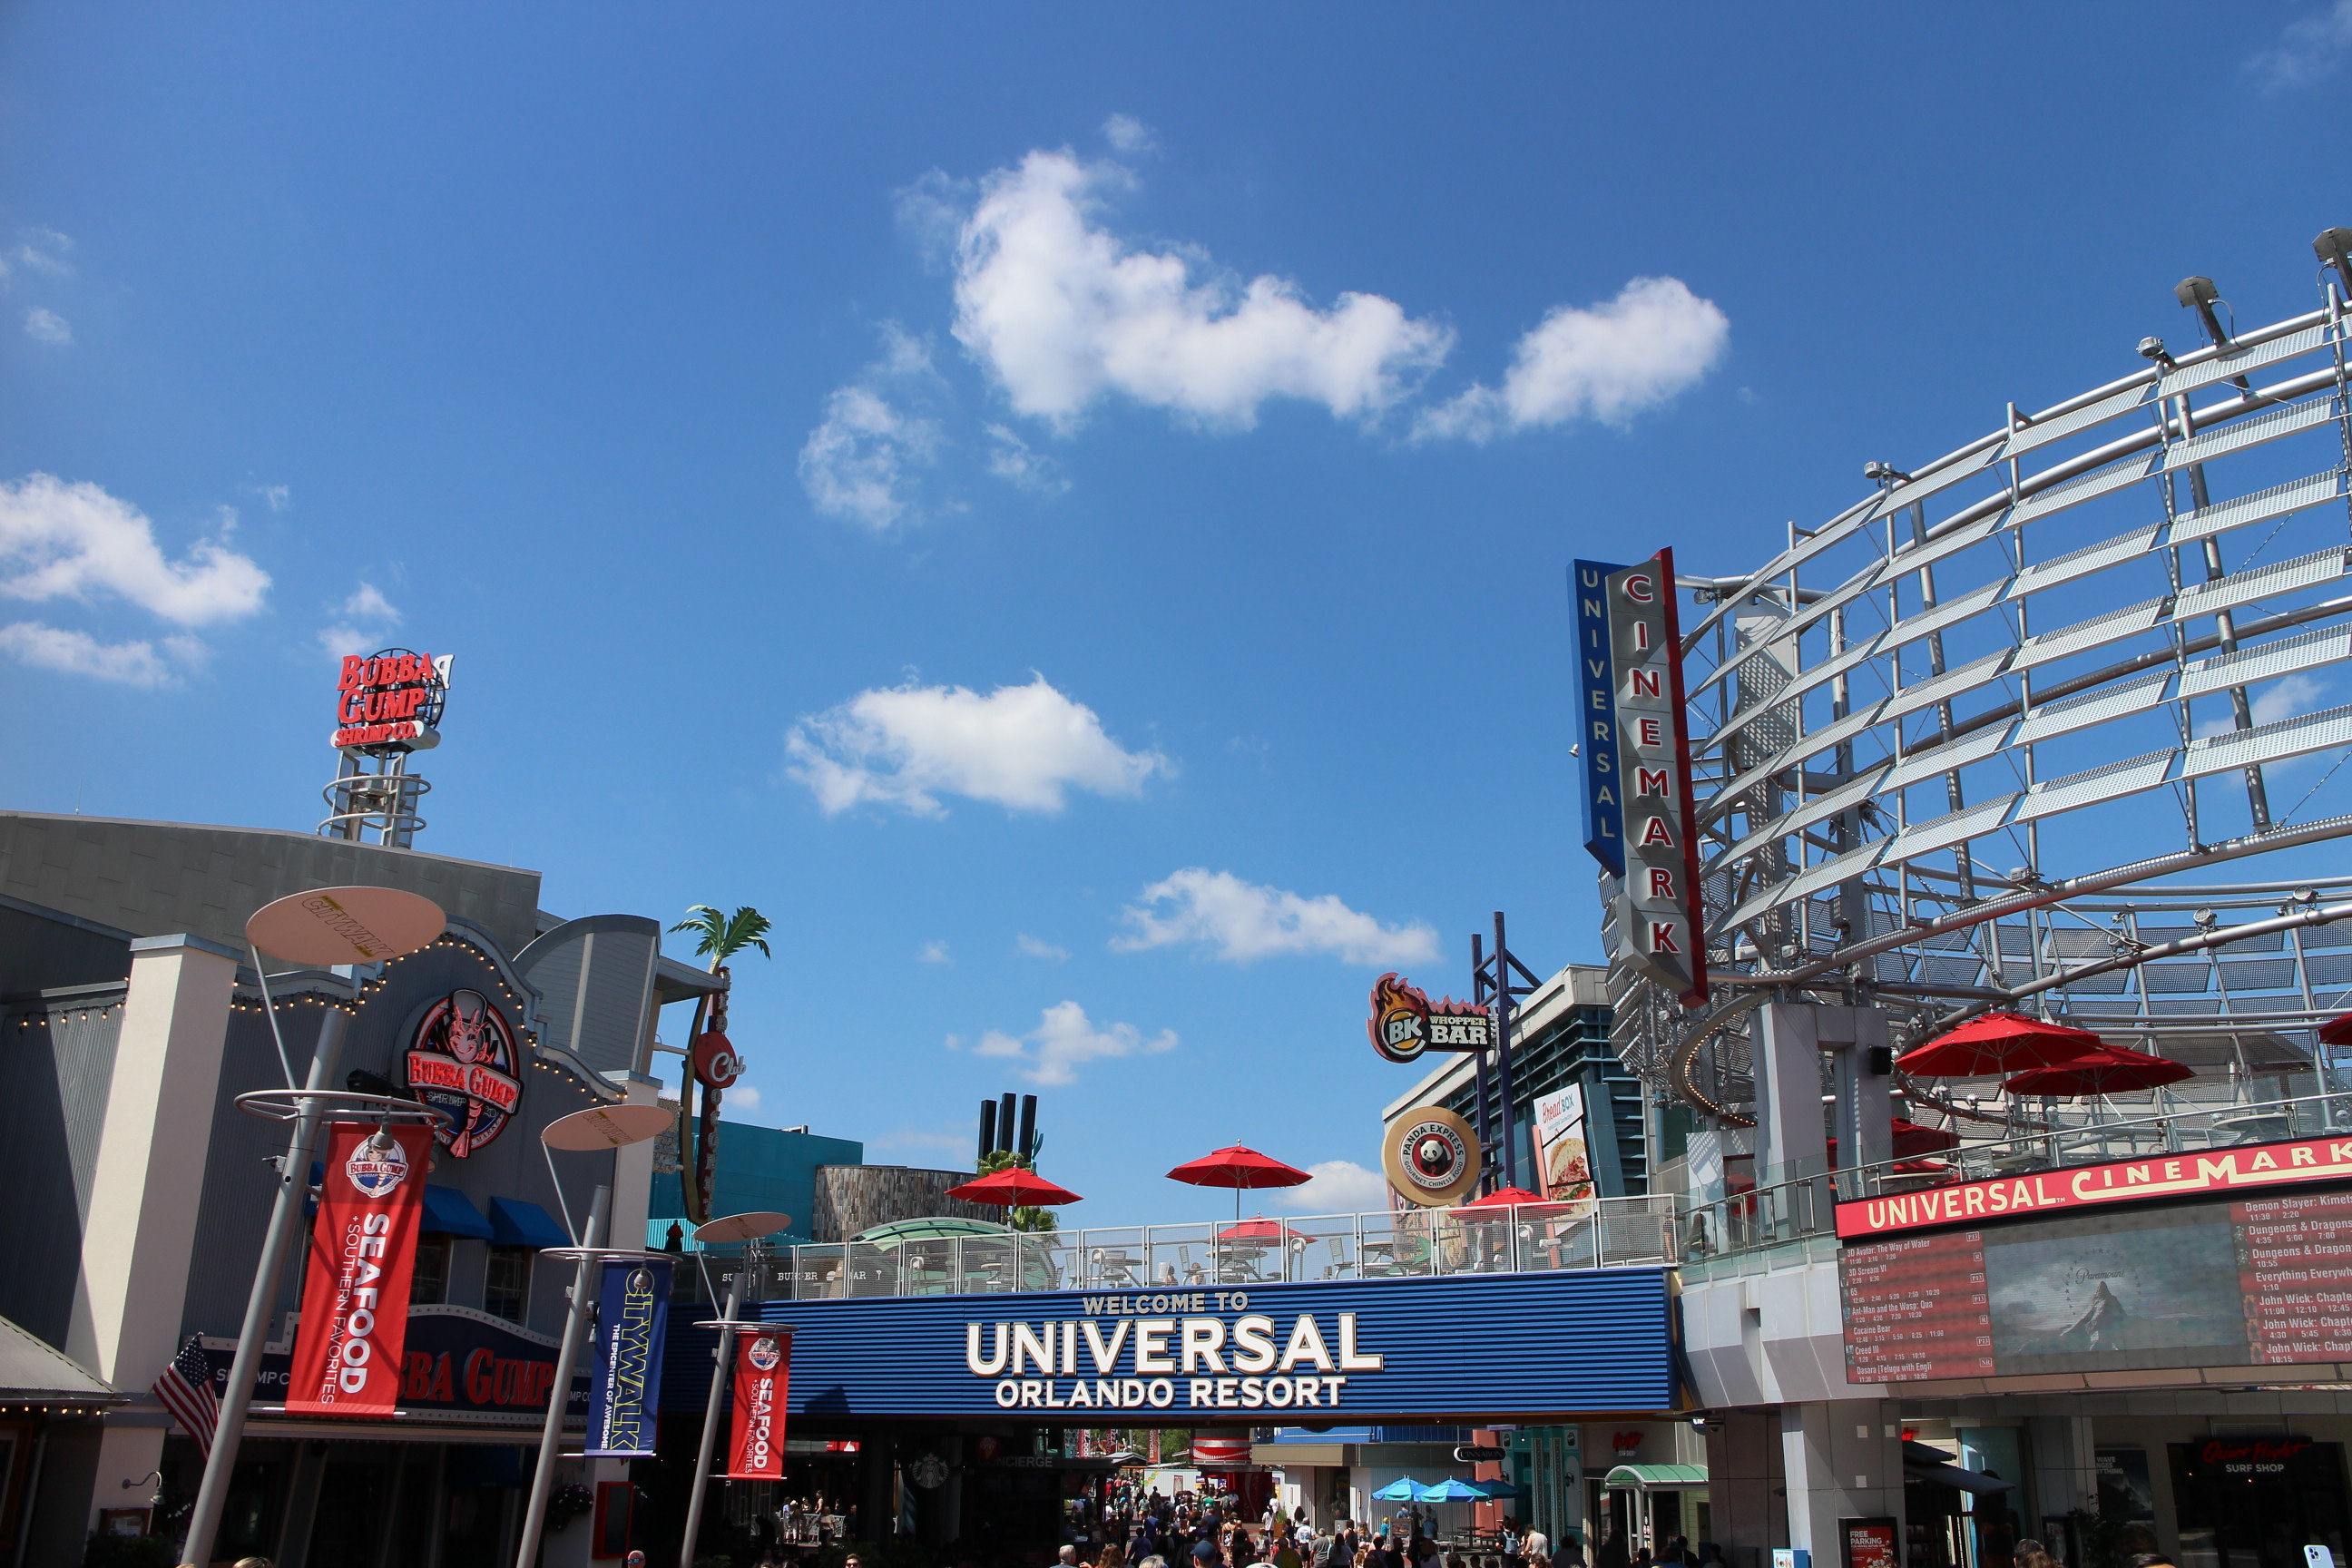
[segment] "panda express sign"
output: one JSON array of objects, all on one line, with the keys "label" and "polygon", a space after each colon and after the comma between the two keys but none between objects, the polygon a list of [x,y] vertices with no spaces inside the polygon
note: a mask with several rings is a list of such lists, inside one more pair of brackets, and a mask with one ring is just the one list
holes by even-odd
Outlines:
[{"label": "panda express sign", "polygon": [[[1673,1405],[1663,1271],[1631,1268],[1505,1275],[1462,1275],[1218,1287],[1203,1286],[954,1297],[856,1298],[767,1303],[763,1315],[793,1330],[788,1410],[794,1415],[999,1416],[1005,1412],[1095,1426],[1111,1413],[1200,1422],[1271,1422],[1276,1411],[1387,1415],[1659,1410]],[[1430,1268],[1430,1252],[1460,1246],[1466,1237],[1432,1226],[1397,1231],[1391,1254],[1402,1268]],[[672,1366],[709,1363],[681,1350]]]},{"label": "panda express sign", "polygon": [[1693,1007],[1707,1001],[1704,923],[1699,894],[1696,826],[1671,549],[1632,567],[1578,561],[1572,566],[1579,663],[1578,745],[1584,764],[1586,847],[1623,887],[1614,901],[1615,957]]}]

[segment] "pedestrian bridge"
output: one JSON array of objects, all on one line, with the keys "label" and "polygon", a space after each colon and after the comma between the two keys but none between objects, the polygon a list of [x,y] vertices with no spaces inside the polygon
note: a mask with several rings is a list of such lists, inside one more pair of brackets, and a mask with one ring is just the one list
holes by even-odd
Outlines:
[{"label": "pedestrian bridge", "polygon": [[779,1247],[758,1244],[708,1255],[708,1267],[679,1269],[679,1296],[707,1301],[724,1290],[727,1277],[743,1275],[743,1300],[766,1301],[1076,1291],[1126,1299],[1182,1295],[1206,1289],[1669,1267],[1675,1260],[1675,1205],[1670,1197],[1633,1197],[1518,1205],[1024,1232],[959,1218],[917,1219],[879,1226],[849,1242]]}]

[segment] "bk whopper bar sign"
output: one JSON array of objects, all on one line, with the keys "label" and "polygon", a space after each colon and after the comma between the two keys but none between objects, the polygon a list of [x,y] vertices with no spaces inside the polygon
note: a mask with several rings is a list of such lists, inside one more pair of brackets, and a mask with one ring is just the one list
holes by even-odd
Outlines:
[{"label": "bk whopper bar sign", "polygon": [[1693,1007],[1706,1002],[1707,989],[1694,798],[1671,549],[1629,567],[1581,561],[1573,563],[1571,584],[1577,605],[1580,681],[1578,742],[1584,765],[1586,847],[1622,885],[1616,910],[1617,957]]}]

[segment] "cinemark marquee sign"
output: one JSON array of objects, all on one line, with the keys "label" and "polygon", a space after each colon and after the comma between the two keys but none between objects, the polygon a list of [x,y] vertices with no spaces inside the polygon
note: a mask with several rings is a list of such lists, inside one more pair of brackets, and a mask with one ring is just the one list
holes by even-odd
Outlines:
[{"label": "cinemark marquee sign", "polygon": [[1694,801],[1671,550],[1662,550],[1653,560],[1627,567],[1580,561],[1573,563],[1572,586],[1577,605],[1580,678],[1578,742],[1584,766],[1586,847],[1623,887],[1615,903],[1616,957],[1692,1007],[1707,999]]},{"label": "cinemark marquee sign", "polygon": [[2064,1211],[2084,1211],[2148,1201],[2273,1192],[2310,1184],[2352,1183],[2352,1138],[2329,1137],[2127,1160],[1945,1185],[1901,1194],[1838,1203],[1835,1227],[1841,1239],[1864,1239],[1911,1231]]}]

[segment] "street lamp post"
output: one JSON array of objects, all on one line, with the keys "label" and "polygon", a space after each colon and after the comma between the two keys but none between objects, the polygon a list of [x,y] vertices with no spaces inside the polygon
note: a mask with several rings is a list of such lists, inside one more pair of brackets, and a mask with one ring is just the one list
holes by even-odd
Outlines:
[{"label": "street lamp post", "polygon": [[[741,1325],[735,1321],[740,1301],[742,1279],[751,1262],[747,1257],[730,1278],[726,1300],[718,1321],[696,1326],[718,1328],[719,1337],[681,1548],[680,1568],[693,1568],[722,1396],[731,1373],[733,1333]],[[701,1243],[758,1240],[787,1227],[791,1217],[779,1213],[755,1212],[717,1218],[697,1227],[694,1239]]]},{"label": "street lamp post", "polygon": [[600,1184],[595,1190],[580,1247],[567,1250],[575,1256],[575,1273],[538,1456],[522,1528],[517,1568],[534,1568],[572,1381],[585,1325],[592,1269],[602,1249],[599,1246],[609,1214],[611,1187]]},{"label": "street lamp post", "polygon": [[[182,1556],[184,1563],[205,1565],[210,1561],[240,1446],[284,1259],[303,1220],[310,1173],[327,1111],[335,1103],[386,1113],[433,1114],[411,1101],[330,1090],[351,1015],[338,1005],[324,1010],[305,1089],[238,1097],[240,1109],[292,1121],[294,1131],[278,1173],[279,1184]],[[373,964],[425,947],[446,929],[446,914],[429,900],[396,889],[362,887],[320,889],[275,900],[249,917],[245,931],[255,950],[257,974],[261,950],[298,963],[324,966]]]},{"label": "street lamp post", "polygon": [[[596,1187],[586,1224],[574,1247],[543,1249],[541,1257],[576,1261],[575,1272],[534,1475],[520,1533],[516,1568],[535,1568],[573,1373],[586,1322],[593,1267],[607,1259],[664,1259],[666,1255],[600,1246],[609,1217],[611,1187]],[[654,1105],[620,1104],[591,1107],[553,1120],[541,1129],[541,1140],[559,1204],[570,1218],[551,1157],[554,1151],[608,1152],[654,1137],[672,1124],[669,1113]]]}]

